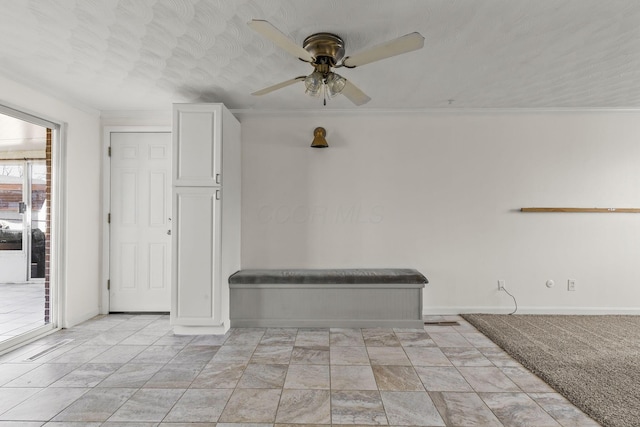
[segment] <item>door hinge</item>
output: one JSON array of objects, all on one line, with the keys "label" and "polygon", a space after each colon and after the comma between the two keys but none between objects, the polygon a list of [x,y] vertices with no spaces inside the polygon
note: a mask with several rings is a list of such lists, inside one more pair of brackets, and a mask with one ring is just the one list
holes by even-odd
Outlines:
[{"label": "door hinge", "polygon": [[111,146],[109,146],[108,149],[108,156],[111,157]]},{"label": "door hinge", "polygon": [[108,279],[107,282],[107,290],[110,290],[110,279]]},{"label": "door hinge", "polygon": [[111,215],[112,214],[108,213],[107,218],[107,223],[110,224],[111,220]]}]

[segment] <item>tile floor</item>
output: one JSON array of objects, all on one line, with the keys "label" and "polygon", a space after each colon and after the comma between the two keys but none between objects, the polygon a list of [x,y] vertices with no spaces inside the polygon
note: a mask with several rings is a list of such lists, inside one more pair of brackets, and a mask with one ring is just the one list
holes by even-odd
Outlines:
[{"label": "tile floor", "polygon": [[37,283],[0,283],[0,342],[13,338],[16,336],[34,329],[40,326],[44,325],[44,307],[45,301],[44,282]]},{"label": "tile floor", "polygon": [[427,320],[459,320],[459,326],[427,326],[423,329],[233,329],[225,336],[173,336],[167,315],[111,315],[97,318],[70,329],[60,331],[13,352],[0,356],[0,426],[159,426],[276,427],[336,425],[433,426],[598,426],[464,321],[456,316]]}]

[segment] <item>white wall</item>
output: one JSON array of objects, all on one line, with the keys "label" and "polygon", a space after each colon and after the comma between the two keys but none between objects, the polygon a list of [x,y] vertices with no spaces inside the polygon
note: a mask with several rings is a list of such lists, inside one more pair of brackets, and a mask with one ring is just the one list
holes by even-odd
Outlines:
[{"label": "white wall", "polygon": [[[425,313],[446,313],[470,311],[510,312],[514,301],[497,290],[497,279],[505,279],[507,289],[516,296],[521,312],[583,313],[588,312],[640,312],[640,214],[546,213],[520,213],[519,207],[640,207],[640,113],[611,112],[497,113],[417,113],[297,114],[265,115],[246,113],[240,115],[243,135],[243,177],[242,268],[416,267],[430,280],[424,292]],[[326,127],[329,149],[309,149],[315,126]],[[567,279],[575,279],[578,291],[567,292]],[[548,290],[544,282],[554,279],[556,286]]]},{"label": "white wall", "polygon": [[66,231],[66,278],[63,286],[63,301],[62,326],[69,327],[98,314],[99,296],[97,283],[99,278],[100,222],[100,125],[98,112],[85,109],[80,109],[0,76],[0,103],[55,122],[67,123],[66,153]]}]

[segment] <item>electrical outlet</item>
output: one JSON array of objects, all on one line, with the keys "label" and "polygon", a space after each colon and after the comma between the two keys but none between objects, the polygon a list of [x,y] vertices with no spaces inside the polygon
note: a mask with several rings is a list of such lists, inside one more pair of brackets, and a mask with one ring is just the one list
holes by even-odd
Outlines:
[{"label": "electrical outlet", "polygon": [[574,279],[568,279],[568,288],[567,286],[568,291],[576,291],[576,280]]},{"label": "electrical outlet", "polygon": [[505,282],[504,280],[498,280],[498,290],[500,291],[504,290]]}]

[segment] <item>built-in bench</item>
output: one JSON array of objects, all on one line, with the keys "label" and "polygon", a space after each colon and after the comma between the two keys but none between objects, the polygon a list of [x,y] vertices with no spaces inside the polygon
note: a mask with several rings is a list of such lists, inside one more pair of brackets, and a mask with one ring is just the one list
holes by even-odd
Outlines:
[{"label": "built-in bench", "polygon": [[381,327],[422,328],[422,291],[428,279],[415,269],[279,269],[275,270],[241,270],[229,277],[231,327]]}]

